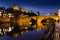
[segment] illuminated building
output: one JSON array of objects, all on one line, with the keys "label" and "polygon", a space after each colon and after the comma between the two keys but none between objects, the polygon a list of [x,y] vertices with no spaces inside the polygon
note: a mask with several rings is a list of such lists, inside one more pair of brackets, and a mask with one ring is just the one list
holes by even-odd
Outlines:
[{"label": "illuminated building", "polygon": [[12,8],[15,10],[16,10],[28,13],[28,11],[16,5],[15,4]]},{"label": "illuminated building", "polygon": [[15,5],[13,7],[14,10],[18,10],[19,12],[20,8],[20,7]]},{"label": "illuminated building", "polygon": [[5,12],[4,8],[0,7],[0,16],[3,16],[4,10]]}]

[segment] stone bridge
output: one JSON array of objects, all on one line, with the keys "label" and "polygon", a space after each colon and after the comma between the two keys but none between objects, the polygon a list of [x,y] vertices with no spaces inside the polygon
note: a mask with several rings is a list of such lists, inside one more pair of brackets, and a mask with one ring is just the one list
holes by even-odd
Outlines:
[{"label": "stone bridge", "polygon": [[19,20],[17,22],[20,26],[25,27],[30,27],[37,28],[35,27],[40,28],[44,28],[45,27],[42,23],[43,20],[48,18],[52,19],[56,21],[58,20],[58,16],[29,16],[31,17],[28,16],[26,17],[19,17]]}]

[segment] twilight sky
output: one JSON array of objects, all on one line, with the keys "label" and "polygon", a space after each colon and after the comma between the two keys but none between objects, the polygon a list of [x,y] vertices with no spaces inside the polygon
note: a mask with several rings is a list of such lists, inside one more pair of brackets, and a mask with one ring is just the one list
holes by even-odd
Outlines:
[{"label": "twilight sky", "polygon": [[35,12],[39,11],[41,14],[42,15],[49,13],[57,13],[59,8],[60,8],[60,1],[58,0],[0,0],[0,7],[5,7],[6,8],[11,7],[15,4],[29,11],[33,10],[33,12]]}]

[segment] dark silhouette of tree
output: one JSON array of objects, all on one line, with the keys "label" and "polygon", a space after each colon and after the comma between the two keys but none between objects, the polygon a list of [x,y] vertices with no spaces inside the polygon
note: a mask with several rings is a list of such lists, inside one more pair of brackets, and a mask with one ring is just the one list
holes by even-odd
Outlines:
[{"label": "dark silhouette of tree", "polygon": [[37,12],[38,17],[40,14],[40,12]]},{"label": "dark silhouette of tree", "polygon": [[58,14],[56,13],[54,13],[54,16],[58,16]]},{"label": "dark silhouette of tree", "polygon": [[30,12],[28,12],[27,15],[30,16],[38,16],[32,11]]}]

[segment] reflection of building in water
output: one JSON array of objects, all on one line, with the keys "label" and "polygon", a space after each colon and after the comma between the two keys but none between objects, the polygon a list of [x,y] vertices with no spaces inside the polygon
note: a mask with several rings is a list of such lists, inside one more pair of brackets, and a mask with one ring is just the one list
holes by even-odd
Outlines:
[{"label": "reflection of building in water", "polygon": [[13,26],[10,26],[10,23],[3,23],[1,24],[0,22],[0,35],[3,35],[7,33],[7,32],[11,32],[14,28]]},{"label": "reflection of building in water", "polygon": [[5,13],[5,9],[4,8],[0,8],[0,22],[7,22],[5,21],[9,22],[10,20],[11,19],[7,16],[9,15]]}]

